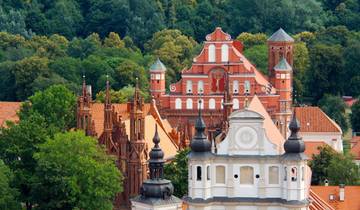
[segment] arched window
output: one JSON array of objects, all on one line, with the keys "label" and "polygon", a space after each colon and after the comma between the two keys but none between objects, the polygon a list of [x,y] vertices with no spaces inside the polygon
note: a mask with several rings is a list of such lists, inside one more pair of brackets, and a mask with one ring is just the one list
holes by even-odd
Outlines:
[{"label": "arched window", "polygon": [[221,109],[223,109],[223,103],[224,103],[223,99],[221,99]]},{"label": "arched window", "polygon": [[279,184],[279,167],[277,166],[270,166],[269,169],[269,184]]},{"label": "arched window", "polygon": [[197,176],[196,180],[198,181],[201,181],[202,177],[202,171],[201,166],[197,166],[197,171],[196,178]]},{"label": "arched window", "polygon": [[202,80],[201,80],[199,81],[198,82],[198,91],[197,89],[198,94],[200,94],[204,93],[204,84]]},{"label": "arched window", "polygon": [[216,166],[216,183],[219,184],[225,184],[225,166]]},{"label": "arched window", "polygon": [[210,180],[211,175],[210,177],[211,174],[210,173],[210,166],[207,166],[207,180]]},{"label": "arched window", "polygon": [[296,167],[292,167],[291,170],[291,175],[290,178],[291,176],[291,181],[297,181],[297,168]]},{"label": "arched window", "polygon": [[215,46],[214,44],[210,44],[208,48],[208,62],[215,62],[216,54]]},{"label": "arched window", "polygon": [[236,80],[234,80],[233,83],[233,92],[234,94],[238,94],[239,92],[239,82]]},{"label": "arched window", "polygon": [[189,93],[187,94],[192,93],[192,81],[191,80],[187,80],[186,85],[186,93]]},{"label": "arched window", "polygon": [[253,167],[247,166],[243,166],[241,167],[240,168],[240,184],[254,184],[254,172]]},{"label": "arched window", "polygon": [[[204,109],[204,100],[203,99],[199,99],[197,103],[197,108],[200,109]],[[200,104],[200,102],[201,102],[201,103]]]},{"label": "arched window", "polygon": [[237,99],[233,99],[233,107],[234,111],[235,109],[239,109],[239,100]]},{"label": "arched window", "polygon": [[284,181],[287,181],[287,167],[284,167]]},{"label": "arched window", "polygon": [[227,44],[223,44],[221,47],[221,61],[224,62],[228,62],[229,60],[229,48]]},{"label": "arched window", "polygon": [[176,98],[175,103],[175,109],[181,109],[182,107],[182,100],[180,98]]},{"label": "arched window", "polygon": [[247,79],[244,83],[244,94],[250,94],[250,90],[251,92],[250,87],[250,83]]},{"label": "arched window", "polygon": [[186,108],[189,109],[193,109],[193,103],[192,99],[187,99],[186,102]]},{"label": "arched window", "polygon": [[305,179],[305,168],[303,167],[301,167],[301,180],[304,181]]},{"label": "arched window", "polygon": [[210,100],[209,98],[209,109],[215,109],[216,108],[216,104],[215,99],[211,98]]}]

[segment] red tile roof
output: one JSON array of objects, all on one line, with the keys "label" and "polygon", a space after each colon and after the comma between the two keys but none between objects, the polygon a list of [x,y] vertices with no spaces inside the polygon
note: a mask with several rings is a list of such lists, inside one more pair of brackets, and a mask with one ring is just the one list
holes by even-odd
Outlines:
[{"label": "red tile roof", "polygon": [[321,151],[317,148],[327,145],[325,142],[321,141],[305,141],[305,153],[309,159],[312,159],[312,156],[315,155],[319,154],[320,152]]},{"label": "red tile roof", "polygon": [[[336,210],[360,210],[360,201],[359,197],[360,193],[360,186],[345,186],[345,197],[344,201],[340,201],[339,198],[339,186],[311,186],[311,190],[323,200],[326,202]],[[329,199],[330,195],[334,195],[335,199],[332,201]]]},{"label": "red tile roof", "polygon": [[301,127],[300,132],[342,132],[341,128],[331,119],[318,107],[296,107],[296,116],[300,123]]},{"label": "red tile roof", "polygon": [[17,111],[20,109],[21,103],[22,102],[0,102],[0,127],[4,126],[7,120],[8,121],[17,122],[19,119],[17,115]]},{"label": "red tile roof", "polygon": [[354,136],[351,141],[351,151],[350,149],[352,156],[353,154],[356,160],[360,160],[360,136]]}]

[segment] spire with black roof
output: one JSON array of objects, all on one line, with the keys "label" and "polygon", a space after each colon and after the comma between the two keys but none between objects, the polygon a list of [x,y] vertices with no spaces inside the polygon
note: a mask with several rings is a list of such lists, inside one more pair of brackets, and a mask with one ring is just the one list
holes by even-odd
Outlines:
[{"label": "spire with black roof", "polygon": [[298,133],[300,129],[300,124],[298,120],[296,118],[296,108],[295,106],[293,116],[289,126],[291,133],[284,145],[285,154],[297,154],[304,153],[305,149],[305,145],[304,142]]},{"label": "spire with black roof", "polygon": [[[201,108],[200,108],[198,118],[196,119],[195,126],[195,131],[196,129],[195,135],[190,145],[192,152],[211,152],[211,144],[207,137],[205,133],[206,126],[204,121],[201,115]],[[203,102],[200,99],[199,103]],[[199,107],[201,107],[201,103],[200,105]]]}]

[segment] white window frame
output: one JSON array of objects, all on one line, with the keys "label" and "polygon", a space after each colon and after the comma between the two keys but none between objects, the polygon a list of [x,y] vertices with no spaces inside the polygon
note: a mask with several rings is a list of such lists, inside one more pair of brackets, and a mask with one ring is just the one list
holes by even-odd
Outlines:
[{"label": "white window frame", "polygon": [[210,98],[209,101],[209,109],[212,110],[216,109],[216,100],[214,98]]},{"label": "white window frame", "polygon": [[190,98],[189,97],[186,101],[186,109],[190,110],[193,109],[193,100]]},{"label": "white window frame", "polygon": [[222,44],[221,49],[221,61],[224,62],[228,62],[229,60],[229,46],[226,44]]},{"label": "white window frame", "polygon": [[176,98],[175,101],[175,109],[179,110],[182,109],[182,102],[181,98]]},{"label": "white window frame", "polygon": [[210,44],[208,47],[208,62],[215,62],[216,60],[216,48],[214,44]]}]

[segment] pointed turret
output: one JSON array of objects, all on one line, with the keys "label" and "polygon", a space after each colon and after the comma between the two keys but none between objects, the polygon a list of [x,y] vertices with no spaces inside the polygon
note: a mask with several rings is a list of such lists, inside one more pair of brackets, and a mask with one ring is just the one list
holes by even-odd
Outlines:
[{"label": "pointed turret", "polygon": [[166,67],[165,66],[158,57],[157,60],[152,64],[150,68],[150,72],[162,72],[166,71]]},{"label": "pointed turret", "polygon": [[268,40],[268,41],[275,42],[294,42],[294,39],[290,36],[281,28],[279,29],[273,34],[272,35]]},{"label": "pointed turret", "polygon": [[296,109],[294,109],[294,112],[293,117],[290,123],[289,128],[291,132],[291,133],[287,141],[285,142],[284,147],[285,153],[303,153],[305,150],[305,146],[304,142],[298,133],[300,129],[300,124],[298,120],[296,118]]},{"label": "pointed turret", "polygon": [[286,61],[285,57],[282,57],[278,64],[274,67],[274,70],[277,71],[291,71],[292,69],[291,65]]},{"label": "pointed turret", "polygon": [[[211,152],[211,144],[207,137],[205,133],[206,126],[204,121],[201,115],[201,109],[199,109],[199,114],[197,120],[196,118],[195,127],[195,134],[190,145],[192,152]],[[201,103],[201,100],[198,102]]]},{"label": "pointed turret", "polygon": [[171,181],[167,180],[163,178],[164,165],[165,161],[163,158],[165,154],[159,146],[160,140],[157,129],[157,125],[155,125],[155,133],[153,138],[154,146],[149,154],[150,158],[149,163],[150,179],[145,180],[142,185],[140,191],[140,195],[132,199],[132,210],[143,209],[163,209],[164,206],[166,209],[175,210],[179,209],[182,205],[182,201],[177,197],[173,196],[174,188]]},{"label": "pointed turret", "polygon": [[161,62],[159,58],[157,58],[157,59],[151,66],[149,70],[150,72],[150,92],[153,97],[158,101],[161,96],[165,94],[166,88],[165,76],[166,74],[166,69],[165,65]]}]

